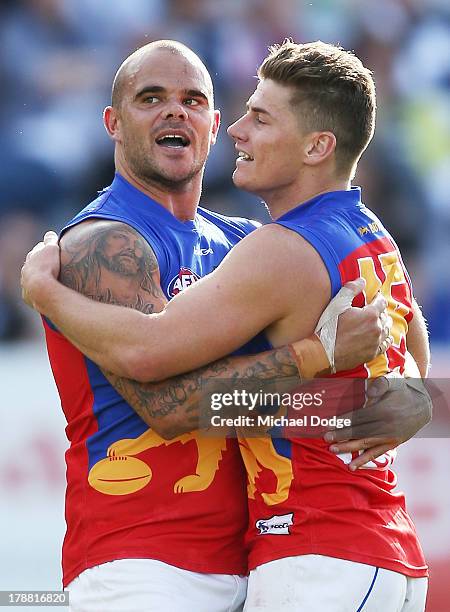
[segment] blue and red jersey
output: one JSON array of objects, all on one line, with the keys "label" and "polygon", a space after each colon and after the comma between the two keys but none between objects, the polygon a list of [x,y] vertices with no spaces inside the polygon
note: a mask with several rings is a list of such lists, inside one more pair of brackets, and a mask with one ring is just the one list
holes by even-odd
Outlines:
[{"label": "blue and red jersey", "polygon": [[[241,574],[247,571],[244,536],[248,520],[244,469],[236,440],[200,437],[196,432],[166,441],[150,429],[109,383],[95,364],[84,356],[48,321],[44,321],[49,357],[67,421],[66,431],[70,446],[66,454],[67,472],[66,512],[67,530],[63,547],[63,584],[67,584],[86,568],[120,558],[152,558],[192,571],[214,573]],[[255,223],[239,218],[229,218],[200,208],[193,221],[182,222],[116,174],[114,182],[68,224],[64,231],[86,219],[107,219],[124,222],[138,231],[151,246],[158,260],[162,290],[169,299],[198,278],[211,272],[235,244],[256,227]],[[257,340],[242,349],[249,352],[258,352],[263,349]]]},{"label": "blue and red jersey", "polygon": [[[396,476],[390,468],[394,453],[389,453],[355,472],[348,471],[351,454],[334,455],[322,438],[282,436],[276,431],[278,437],[240,440],[242,454],[247,468],[250,523],[247,538],[250,548],[249,568],[278,558],[306,554],[317,554],[336,557],[381,567],[414,577],[427,576],[427,569],[414,526],[406,511],[404,495],[396,490]],[[318,196],[288,212],[276,221],[308,241],[320,255],[329,274],[333,297],[346,282],[361,276],[366,279],[365,295],[355,299],[354,305],[362,306],[380,290],[388,301],[388,311],[393,319],[393,345],[386,354],[351,371],[339,373],[336,377],[371,378],[396,369],[401,374],[404,369],[408,323],[412,317],[412,293],[410,281],[396,244],[377,217],[361,203],[359,187],[346,191],[330,192]]]}]

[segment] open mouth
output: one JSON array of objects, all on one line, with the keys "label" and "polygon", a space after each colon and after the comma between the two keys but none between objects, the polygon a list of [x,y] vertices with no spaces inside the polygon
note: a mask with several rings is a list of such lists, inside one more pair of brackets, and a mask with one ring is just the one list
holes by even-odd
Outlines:
[{"label": "open mouth", "polygon": [[190,140],[186,136],[178,134],[166,134],[156,139],[156,142],[159,146],[171,148],[183,148],[189,146]]},{"label": "open mouth", "polygon": [[238,151],[238,160],[247,161],[252,161],[255,159],[250,156],[250,155],[243,151]]}]

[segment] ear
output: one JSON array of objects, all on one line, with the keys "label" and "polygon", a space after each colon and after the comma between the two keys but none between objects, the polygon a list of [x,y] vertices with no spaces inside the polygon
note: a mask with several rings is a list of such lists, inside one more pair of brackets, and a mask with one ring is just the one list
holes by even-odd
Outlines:
[{"label": "ear", "polygon": [[336,147],[336,136],[331,132],[312,132],[307,139],[305,147],[305,158],[304,160],[305,164],[314,166],[321,163],[330,158],[334,154]]},{"label": "ear", "polygon": [[117,143],[120,139],[120,127],[118,114],[117,109],[111,106],[107,106],[103,112],[103,120],[104,126],[109,136]]},{"label": "ear", "polygon": [[218,132],[219,131],[221,115],[219,110],[214,110],[214,120],[211,132],[210,144],[213,145],[216,143]]}]

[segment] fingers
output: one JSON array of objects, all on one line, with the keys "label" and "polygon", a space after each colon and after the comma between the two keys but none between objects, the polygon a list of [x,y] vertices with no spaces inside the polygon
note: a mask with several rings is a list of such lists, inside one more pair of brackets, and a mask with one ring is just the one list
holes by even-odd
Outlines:
[{"label": "fingers", "polygon": [[387,301],[379,292],[369,305],[364,308],[373,311],[378,318],[377,322],[379,337],[379,342],[376,356],[383,354],[392,346],[394,339],[390,332],[393,324],[393,320],[391,316],[387,314],[386,310],[387,306]]},{"label": "fingers", "polygon": [[38,252],[42,250],[45,246],[50,245],[58,245],[58,235],[53,231],[47,231],[44,236],[43,240],[35,245],[31,251],[29,251],[24,262],[28,262],[33,255]]},{"label": "fingers", "polygon": [[387,300],[378,292],[371,301],[366,308],[374,308],[378,315],[379,315],[384,311],[386,310],[388,303],[387,305]]},{"label": "fingers", "polygon": [[380,343],[378,348],[377,355],[380,355],[387,352],[388,349],[392,346],[393,342],[393,337],[389,335],[389,336],[385,337]]},{"label": "fingers", "polygon": [[378,444],[384,437],[385,439],[388,435],[391,439],[393,435],[398,433],[398,429],[393,429],[393,424],[382,422],[375,416],[371,420],[366,417],[363,422],[356,424],[354,418],[351,427],[345,427],[329,431],[324,435],[324,439],[326,442],[339,444],[344,441],[353,440],[360,440],[374,438],[378,440]]},{"label": "fingers", "polygon": [[375,379],[370,379],[367,386],[367,397],[369,401],[376,401],[382,397],[389,389],[389,381],[383,376]]},{"label": "fingers", "polygon": [[57,244],[58,242],[58,235],[53,231],[47,231],[44,236],[44,237],[43,241],[45,245],[50,244]]},{"label": "fingers", "polygon": [[384,336],[383,340],[389,336],[390,336],[391,329],[393,324],[393,320],[391,316],[387,314],[387,312],[386,311],[382,311],[379,316],[380,322]]},{"label": "fingers", "polygon": [[28,252],[27,256],[25,261],[28,262],[33,255],[43,249],[45,245],[44,242],[39,242],[34,246],[32,250]]},{"label": "fingers", "polygon": [[326,432],[324,436],[324,440],[329,443],[333,442],[334,443],[338,443],[352,439],[352,430],[351,426],[346,428],[343,428],[336,430]]},{"label": "fingers", "polygon": [[364,278],[358,278],[343,285],[343,288],[350,291],[353,296],[354,297],[355,297],[359,294],[364,291],[366,284],[366,282]]},{"label": "fingers", "polygon": [[[334,444],[329,447],[330,452],[334,454],[351,453],[356,452],[370,448],[370,438],[359,440],[351,440],[343,441],[337,444]],[[376,444],[379,444],[379,440],[377,440]],[[374,444],[371,445],[374,446]]]},{"label": "fingers", "polygon": [[356,453],[363,451],[357,458],[353,459],[349,465],[349,469],[353,471],[376,459],[390,450],[394,449],[399,445],[400,441],[396,439],[390,438],[383,439],[370,437],[357,440],[350,440],[332,445],[329,449],[333,454]]},{"label": "fingers", "polygon": [[352,460],[348,467],[350,471],[355,471],[359,468],[383,455],[390,450],[392,450],[397,445],[387,444],[375,446],[369,449],[357,457],[356,459]]},{"label": "fingers", "polygon": [[391,330],[393,323],[392,317],[387,314],[386,311],[382,311],[379,316],[379,322],[381,326],[381,332],[380,343],[378,349],[378,354],[385,352],[392,346],[394,340],[391,334]]},{"label": "fingers", "polygon": [[393,324],[393,320],[391,316],[387,314],[387,310],[383,310],[379,315],[380,321],[383,326],[384,327],[391,328]]},{"label": "fingers", "polygon": [[329,447],[330,452],[334,454],[349,453],[370,450],[383,446],[389,446],[389,448],[395,448],[400,443],[396,438],[390,437],[368,437],[370,436],[359,439],[347,440],[334,444]]}]

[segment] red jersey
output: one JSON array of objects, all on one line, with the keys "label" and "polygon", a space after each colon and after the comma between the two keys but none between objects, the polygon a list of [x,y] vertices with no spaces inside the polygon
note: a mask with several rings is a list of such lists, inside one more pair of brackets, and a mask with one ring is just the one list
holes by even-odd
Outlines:
[{"label": "red jersey", "polygon": [[[414,526],[406,511],[404,495],[396,490],[396,477],[391,467],[395,452],[390,452],[353,473],[348,470],[348,463],[353,459],[349,454],[337,456],[328,450],[329,445],[321,439],[282,437],[240,440],[242,454],[247,467],[250,522],[247,536],[250,547],[249,569],[269,561],[288,556],[311,554],[325,555],[385,568],[413,577],[427,576],[427,568]],[[395,243],[372,212],[361,205],[359,188],[348,191],[328,193],[317,197],[284,215],[276,222],[298,233],[310,242],[320,254],[329,272],[333,295],[347,282],[361,276],[366,279],[366,298],[369,302],[379,289],[387,299],[389,313],[393,319],[393,347],[370,363],[337,376],[369,378],[397,369],[402,374],[404,366],[408,323],[412,319],[410,282]],[[364,301],[361,297],[353,303],[362,307]]]}]

